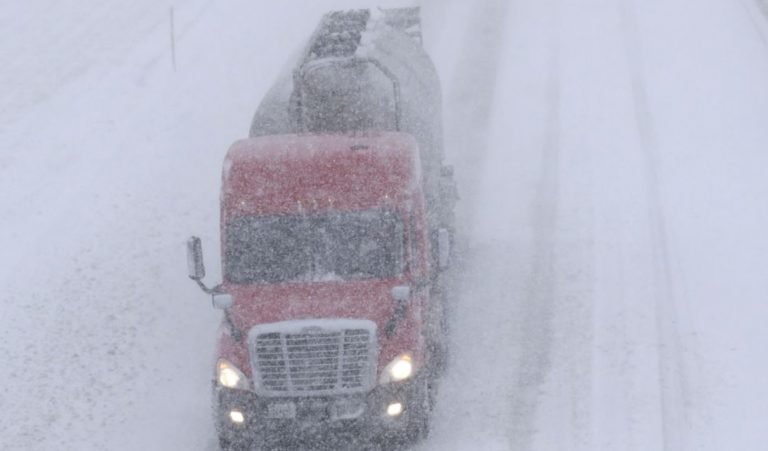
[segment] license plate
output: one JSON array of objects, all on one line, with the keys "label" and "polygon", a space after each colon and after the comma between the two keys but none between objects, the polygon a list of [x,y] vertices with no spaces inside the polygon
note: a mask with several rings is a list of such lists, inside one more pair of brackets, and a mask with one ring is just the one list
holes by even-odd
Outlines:
[{"label": "license plate", "polygon": [[339,420],[348,419],[353,419],[357,418],[363,414],[365,409],[365,403],[359,400],[353,399],[346,400],[341,400],[334,403],[331,410],[333,419]]},{"label": "license plate", "polygon": [[268,404],[267,409],[267,418],[286,419],[292,419],[296,417],[296,407],[295,403],[291,402],[276,402]]}]

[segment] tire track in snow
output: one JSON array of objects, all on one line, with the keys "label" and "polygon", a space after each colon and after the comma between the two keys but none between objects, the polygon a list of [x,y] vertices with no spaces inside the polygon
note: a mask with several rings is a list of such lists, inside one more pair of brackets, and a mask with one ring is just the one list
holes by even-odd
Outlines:
[{"label": "tire track in snow", "polygon": [[[739,4],[746,15],[764,47],[767,52],[768,50],[768,30],[766,24],[766,20],[768,17],[768,0],[762,3],[758,0],[738,0]],[[755,11],[756,7],[762,11]]]},{"label": "tire track in snow", "polygon": [[[560,168],[561,114],[560,61],[559,28],[556,24],[550,29],[546,101],[547,108],[544,140],[542,144],[539,177],[534,199],[533,228],[533,256],[531,273],[526,289],[527,293],[521,304],[521,345],[515,393],[512,398],[512,421],[508,438],[513,450],[528,450],[532,446],[539,393],[539,388],[543,383],[551,366],[554,310],[557,295],[556,244],[560,190],[559,172]],[[553,1],[554,10],[550,12],[555,24],[559,23],[559,6]]]},{"label": "tire track in snow", "polygon": [[[540,388],[549,370],[552,348],[552,326],[556,295],[555,245],[559,202],[560,134],[560,67],[558,17],[556,3],[513,2],[507,16],[507,47],[495,77],[505,80],[491,92],[483,93],[494,100],[492,115],[479,121],[491,136],[480,136],[481,148],[471,141],[463,156],[467,163],[460,167],[478,182],[468,197],[473,209],[464,218],[468,227],[467,239],[471,244],[462,277],[458,313],[454,323],[455,362],[475,361],[476,368],[453,367],[443,390],[443,401],[452,394],[452,412],[439,411],[438,435],[430,444],[456,449],[531,449],[535,432]],[[465,90],[479,90],[476,84],[463,82]]]},{"label": "tire track in snow", "polygon": [[[466,36],[462,50],[446,100],[444,109],[446,118],[446,152],[449,160],[455,163],[461,170],[456,173],[461,196],[470,199],[476,199],[474,190],[483,174],[482,162],[486,160],[486,154],[489,146],[488,135],[497,87],[501,54],[504,49],[506,19],[509,6],[508,2],[503,0],[488,0],[472,5],[471,19],[466,31]],[[459,209],[464,211],[458,217],[467,219],[472,215],[466,202],[459,202]]]},{"label": "tire track in snow", "polygon": [[634,118],[639,138],[639,147],[644,165],[641,169],[644,180],[650,238],[652,245],[653,271],[652,275],[655,322],[658,344],[658,372],[662,437],[664,449],[668,451],[677,451],[687,449],[687,441],[682,429],[690,429],[691,419],[688,411],[692,402],[690,390],[690,375],[687,371],[682,340],[680,334],[681,321],[676,292],[680,287],[675,285],[676,275],[673,270],[666,216],[664,212],[658,138],[650,108],[647,83],[644,77],[644,62],[637,20],[632,0],[625,0],[619,3],[619,12],[622,25],[624,46],[628,65],[634,111]]},{"label": "tire track in snow", "polygon": [[[463,54],[457,64],[446,106],[446,139],[449,159],[461,168],[457,175],[462,200],[459,205],[460,243],[466,243],[461,264],[457,266],[456,301],[451,330],[453,351],[452,365],[441,387],[435,419],[434,437],[424,445],[424,449],[510,449],[511,436],[518,440],[518,431],[531,429],[530,403],[522,401],[520,411],[516,413],[514,404],[519,397],[517,383],[523,314],[520,309],[526,294],[525,280],[529,273],[528,244],[516,233],[531,226],[523,221],[508,220],[508,216],[526,216],[529,196],[519,193],[522,181],[511,181],[509,174],[522,171],[510,166],[525,166],[518,161],[525,150],[536,154],[535,162],[540,160],[538,140],[535,151],[516,148],[516,143],[533,134],[529,129],[538,127],[527,127],[517,120],[514,125],[522,130],[510,143],[492,138],[498,128],[508,133],[510,124],[500,124],[497,115],[504,102],[504,91],[518,78],[501,76],[502,69],[509,65],[505,57],[510,44],[511,20],[522,22],[517,15],[511,16],[512,2],[490,1],[475,6],[467,28]],[[488,221],[504,223],[499,235],[483,236]],[[488,169],[507,167],[507,174],[488,174]],[[531,45],[529,33],[521,32],[519,37],[526,41],[522,45]],[[538,82],[541,73],[522,71]],[[530,103],[542,110],[538,97]],[[525,212],[509,214],[513,210]]]},{"label": "tire track in snow", "polygon": [[600,102],[589,96],[590,87],[580,84],[581,72],[572,68],[575,58],[582,62],[583,39],[582,27],[591,27],[574,18],[573,10],[589,9],[589,5],[571,5],[557,0],[549,2],[551,53],[548,74],[548,92],[545,98],[548,108],[546,140],[542,150],[541,174],[536,196],[535,233],[536,253],[527,303],[537,313],[536,320],[524,322],[524,336],[538,336],[538,343],[524,347],[521,366],[538,373],[534,384],[528,388],[520,387],[520,391],[528,396],[530,431],[525,441],[518,439],[514,449],[533,450],[563,450],[594,449],[592,404],[595,318],[594,293],[595,278],[593,238],[594,230],[593,180],[591,142],[582,135],[582,127],[592,119],[594,111],[579,101],[586,98],[595,103]]}]

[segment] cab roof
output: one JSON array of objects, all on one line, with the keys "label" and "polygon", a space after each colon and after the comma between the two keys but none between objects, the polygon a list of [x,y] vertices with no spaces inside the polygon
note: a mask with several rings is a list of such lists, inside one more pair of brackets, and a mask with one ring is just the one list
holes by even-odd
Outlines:
[{"label": "cab roof", "polygon": [[419,189],[420,174],[418,146],[414,138],[406,134],[394,132],[376,132],[351,135],[326,135],[300,134],[258,137],[238,141],[232,145],[225,160],[222,183],[222,218],[245,215],[284,214],[334,209],[361,209],[390,206],[404,202]]}]

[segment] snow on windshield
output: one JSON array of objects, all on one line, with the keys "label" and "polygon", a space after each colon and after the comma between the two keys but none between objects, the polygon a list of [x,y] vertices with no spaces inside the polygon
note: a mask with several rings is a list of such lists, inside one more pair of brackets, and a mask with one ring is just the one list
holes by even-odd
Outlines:
[{"label": "snow on windshield", "polygon": [[364,211],[355,213],[338,212],[315,215],[290,215],[265,217],[249,216],[234,218],[226,227],[225,262],[225,279],[236,284],[273,282],[300,282],[378,278],[387,279],[401,274],[405,265],[403,223],[397,215],[387,211]]}]

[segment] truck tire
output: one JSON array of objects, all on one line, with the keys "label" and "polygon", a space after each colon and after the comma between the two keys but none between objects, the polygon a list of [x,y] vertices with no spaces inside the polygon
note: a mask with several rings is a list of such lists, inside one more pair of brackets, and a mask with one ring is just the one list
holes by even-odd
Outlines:
[{"label": "truck tire", "polygon": [[220,436],[219,439],[219,444],[221,451],[257,451],[263,449],[259,445],[258,441],[251,439],[247,439],[243,438],[236,441],[226,437]]},{"label": "truck tire", "polygon": [[443,342],[433,342],[428,344],[432,360],[432,378],[435,379],[444,375],[447,371],[450,361],[450,357],[449,348],[444,340]]},{"label": "truck tire", "polygon": [[219,437],[219,446],[221,451],[242,451],[250,449],[247,444],[240,442],[233,442],[228,439],[223,437]]},{"label": "truck tire", "polygon": [[407,445],[416,444],[424,440],[428,437],[430,431],[432,410],[434,402],[434,387],[431,385],[435,382],[430,382],[431,378],[426,378],[423,384],[422,397],[421,401],[418,406],[410,413],[405,433],[405,440]]}]

